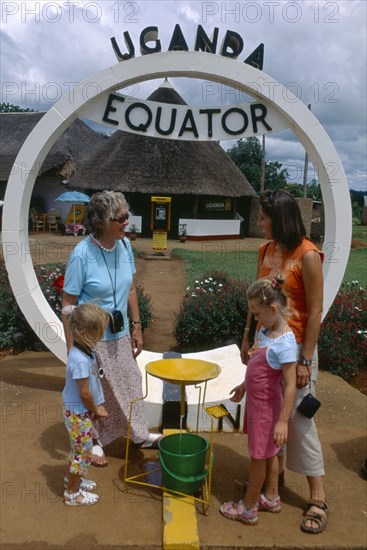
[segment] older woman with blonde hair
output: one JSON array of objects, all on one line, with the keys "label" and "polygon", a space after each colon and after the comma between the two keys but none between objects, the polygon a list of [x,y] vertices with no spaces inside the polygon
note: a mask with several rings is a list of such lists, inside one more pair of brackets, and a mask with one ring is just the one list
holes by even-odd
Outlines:
[{"label": "older woman with blonde hair", "polygon": [[[93,195],[87,209],[85,222],[90,234],[77,245],[70,256],[65,275],[63,302],[63,307],[85,303],[93,303],[110,312],[111,320],[102,340],[97,347],[97,351],[103,376],[102,383],[109,415],[108,419],[100,419],[94,423],[94,441],[92,462],[96,465],[103,466],[107,464],[103,446],[126,434],[131,400],[142,396],[142,377],[135,358],[143,349],[143,343],[136,288],[134,281],[135,267],[133,254],[129,240],[124,236],[129,217],[129,205],[121,192],[103,191]],[[133,442],[144,447],[152,447],[157,441],[161,434],[150,434],[148,430],[148,422],[142,401],[134,407],[131,423],[131,437]],[[71,347],[72,341],[66,316],[63,316],[63,320],[68,351]],[[133,327],[131,336],[129,329],[130,321]]]}]

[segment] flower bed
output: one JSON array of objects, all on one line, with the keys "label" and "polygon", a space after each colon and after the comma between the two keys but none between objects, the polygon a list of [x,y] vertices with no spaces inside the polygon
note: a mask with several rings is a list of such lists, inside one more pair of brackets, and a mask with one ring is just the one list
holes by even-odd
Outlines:
[{"label": "flower bed", "polygon": [[366,369],[367,357],[367,289],[359,285],[358,281],[342,285],[322,325],[319,343],[319,354],[320,368],[339,375],[347,381],[360,370]]},{"label": "flower bed", "polygon": [[[246,291],[248,284],[244,281],[232,280],[226,273],[214,272],[204,275],[195,281],[195,284],[187,288],[175,323],[174,332],[177,341],[184,350],[217,347],[232,339],[240,344],[247,312]],[[341,376],[344,380],[350,380],[357,374],[363,373],[367,367],[367,290],[356,281],[341,287],[322,325],[318,346],[320,368]],[[243,310],[242,316],[238,310],[238,302]]]},{"label": "flower bed", "polygon": [[[0,268],[0,349],[13,348],[17,351],[21,351],[25,349],[31,349],[37,351],[45,348],[31,328],[18,306],[14,298],[9,282],[6,270],[4,264]],[[60,319],[61,315],[65,265],[66,264],[60,263],[58,264],[38,265],[34,267],[37,278],[41,289],[49,305]],[[150,326],[152,317],[152,309],[150,297],[145,294],[144,289],[142,285],[137,285],[137,292],[142,331]]]},{"label": "flower bed", "polygon": [[[201,279],[195,281],[194,285],[187,288],[181,307],[175,322],[174,333],[178,343],[186,347],[190,346],[194,348],[211,345],[217,347],[231,339],[241,341],[247,313],[246,291],[248,286],[248,282],[232,279],[225,273],[215,271],[204,275]],[[237,301],[245,312],[243,316],[236,306]]]}]

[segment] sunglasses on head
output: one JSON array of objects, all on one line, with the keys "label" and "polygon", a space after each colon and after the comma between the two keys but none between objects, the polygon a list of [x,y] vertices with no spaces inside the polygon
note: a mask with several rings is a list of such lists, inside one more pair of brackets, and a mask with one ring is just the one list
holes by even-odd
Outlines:
[{"label": "sunglasses on head", "polygon": [[129,218],[129,214],[125,214],[119,218],[112,218],[110,221],[116,222],[121,224],[128,220]]}]

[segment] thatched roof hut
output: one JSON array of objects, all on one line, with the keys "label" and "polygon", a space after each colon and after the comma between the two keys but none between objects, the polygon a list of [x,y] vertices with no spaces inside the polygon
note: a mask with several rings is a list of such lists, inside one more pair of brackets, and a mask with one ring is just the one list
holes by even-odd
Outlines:
[{"label": "thatched roof hut", "polygon": [[[65,177],[71,176],[77,169],[80,164],[86,162],[90,155],[95,154],[100,146],[104,143],[105,139],[80,120],[76,119],[58,139],[48,154],[39,171],[40,176],[51,170]],[[45,114],[41,112],[31,112],[21,113],[0,113],[0,181],[4,182],[8,180],[11,170],[17,155],[26,138]]]},{"label": "thatched roof hut", "polygon": [[[180,141],[148,137],[117,130],[88,161],[84,163],[78,174],[78,186],[93,190],[112,189],[128,193],[183,195],[198,195],[231,197],[256,196],[255,192],[246,178],[217,142],[202,142]],[[165,103],[187,105],[167,81],[160,86],[147,99]]]}]

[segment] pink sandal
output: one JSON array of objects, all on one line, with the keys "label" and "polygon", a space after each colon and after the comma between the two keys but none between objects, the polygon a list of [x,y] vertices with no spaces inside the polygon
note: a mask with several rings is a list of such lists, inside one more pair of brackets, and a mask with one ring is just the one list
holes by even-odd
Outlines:
[{"label": "pink sandal", "polygon": [[259,500],[258,503],[258,507],[259,511],[266,511],[274,513],[279,513],[281,510],[281,501],[279,496],[278,496],[273,500],[272,501],[267,499],[264,494],[260,494]]},{"label": "pink sandal", "polygon": [[245,508],[244,501],[240,500],[238,503],[233,501],[226,502],[220,506],[220,513],[227,518],[232,520],[239,521],[245,524],[250,525],[256,525],[258,522],[257,509],[256,507],[252,509],[248,510]]}]

